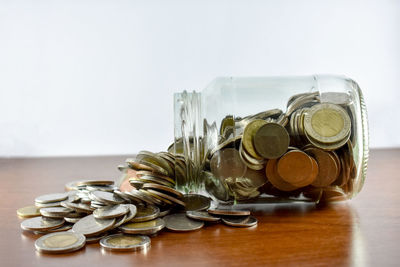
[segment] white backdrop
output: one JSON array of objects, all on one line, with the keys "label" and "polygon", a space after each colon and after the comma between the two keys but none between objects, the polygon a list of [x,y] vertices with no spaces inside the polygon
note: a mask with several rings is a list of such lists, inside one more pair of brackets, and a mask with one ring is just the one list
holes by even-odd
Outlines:
[{"label": "white backdrop", "polygon": [[363,89],[369,110],[371,141],[371,147],[400,146],[400,92],[400,1],[393,0],[359,1],[340,0],[324,1],[313,0],[309,1],[284,0],[276,1],[217,1],[213,0],[191,1],[139,1],[97,0],[39,1],[0,0],[0,156],[90,155],[95,154],[129,154],[143,149],[158,151],[166,148],[173,139],[173,114],[172,95],[174,91],[201,89],[217,76],[238,75],[297,75],[319,73],[344,74],[356,80]]}]

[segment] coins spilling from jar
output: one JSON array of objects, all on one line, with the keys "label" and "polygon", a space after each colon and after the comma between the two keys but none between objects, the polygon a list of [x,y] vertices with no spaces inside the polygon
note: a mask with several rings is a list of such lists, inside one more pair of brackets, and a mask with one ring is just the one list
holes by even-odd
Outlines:
[{"label": "coins spilling from jar", "polygon": [[[211,198],[196,194],[183,194],[172,187],[158,182],[157,178],[175,185],[175,177],[166,164],[162,165],[158,163],[159,158],[149,153],[145,153],[146,157],[145,163],[137,159],[127,161],[134,162],[137,171],[136,176],[129,177],[145,182],[139,187],[128,190],[121,190],[114,186],[114,182],[110,181],[93,180],[72,182],[65,185],[68,192],[43,195],[35,198],[35,206],[29,206],[17,210],[17,215],[22,218],[29,218],[21,222],[21,229],[43,236],[36,240],[35,245],[36,250],[42,253],[66,253],[73,252],[82,248],[88,243],[99,243],[103,249],[118,251],[135,251],[150,248],[150,237],[154,236],[164,229],[181,232],[194,231],[199,229],[208,223],[220,221],[224,214],[230,211],[223,211],[219,217],[213,215],[214,210],[206,211],[210,208]],[[253,218],[241,224],[226,224],[235,227],[250,227],[255,225]],[[154,168],[145,170],[142,168],[149,162],[163,169]],[[240,211],[249,217],[249,211]],[[154,176],[156,180],[149,180],[148,176]]]},{"label": "coins spilling from jar", "polygon": [[[295,95],[288,100],[286,112],[275,109],[265,111],[242,118],[236,118],[232,115],[228,115],[222,120],[217,145],[208,149],[206,154],[210,164],[205,164],[204,173],[206,188],[208,192],[220,200],[246,200],[259,197],[262,193],[278,197],[295,197],[299,199],[311,199],[316,202],[323,201],[334,201],[346,199],[352,194],[357,171],[352,151],[355,134],[352,130],[351,111],[348,107],[349,100],[338,102],[337,99],[349,99],[348,95],[324,94],[324,102],[321,102],[319,92],[312,92]],[[328,101],[333,96],[332,102]]]}]

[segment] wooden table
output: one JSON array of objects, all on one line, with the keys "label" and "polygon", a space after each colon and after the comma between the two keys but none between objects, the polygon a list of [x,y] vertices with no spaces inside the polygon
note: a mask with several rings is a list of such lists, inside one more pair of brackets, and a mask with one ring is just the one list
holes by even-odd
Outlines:
[{"label": "wooden table", "polygon": [[117,164],[122,162],[127,156],[106,157],[22,159],[0,159],[0,190],[1,229],[0,266],[124,266],[180,266],[275,265],[332,265],[383,266],[400,264],[400,148],[389,150],[373,150],[370,155],[369,170],[367,180],[361,193],[354,200],[317,210],[313,205],[271,205],[263,208],[258,207],[255,214],[259,221],[258,227],[245,229],[233,228],[222,225],[212,225],[195,232],[185,233],[174,233],[166,231],[153,238],[151,248],[145,252],[114,253],[101,250],[98,244],[92,244],[77,252],[63,255],[46,255],[35,252],[34,245],[37,236],[20,230],[20,220],[16,214],[17,208],[32,204],[35,197],[42,194],[63,191],[65,182],[75,180],[93,178],[116,178],[120,175],[116,168]]}]

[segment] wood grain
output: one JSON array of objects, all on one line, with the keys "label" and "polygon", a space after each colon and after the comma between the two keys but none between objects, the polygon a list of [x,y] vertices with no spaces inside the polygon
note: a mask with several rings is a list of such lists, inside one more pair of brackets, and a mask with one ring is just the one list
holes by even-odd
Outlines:
[{"label": "wood grain", "polygon": [[351,201],[318,209],[311,204],[255,206],[255,214],[259,221],[258,227],[246,229],[231,228],[223,225],[210,225],[198,231],[189,233],[173,233],[165,231],[153,238],[151,248],[145,252],[118,253],[101,250],[97,244],[87,245],[85,249],[67,255],[43,255],[35,252],[34,245],[37,236],[21,231],[19,224],[21,220],[16,215],[17,208],[32,204],[35,197],[41,194],[63,191],[65,182],[74,180],[96,178],[119,178],[117,167],[127,156],[106,157],[19,159],[0,159],[0,181],[1,219],[0,254],[1,266],[126,266],[243,266],[280,265],[284,266],[299,265],[308,266],[323,265],[346,266],[379,266],[398,265],[400,261],[400,251],[398,245],[400,241],[400,177],[398,169],[400,165],[400,149],[372,150],[370,157],[368,177],[362,192]]}]

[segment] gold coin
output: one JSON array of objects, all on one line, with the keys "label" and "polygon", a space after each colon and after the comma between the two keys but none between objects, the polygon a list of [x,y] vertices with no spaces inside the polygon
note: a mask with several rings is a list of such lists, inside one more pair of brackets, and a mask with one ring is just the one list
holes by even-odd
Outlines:
[{"label": "gold coin", "polygon": [[40,209],[35,206],[25,206],[27,207],[19,208],[17,211],[17,215],[22,218],[27,218],[39,216],[41,215],[40,213]]},{"label": "gold coin", "polygon": [[134,234],[138,234],[151,235],[156,233],[160,231],[165,227],[165,223],[163,219],[159,218],[153,220],[144,222],[134,222],[125,224],[119,227],[119,228],[123,233]]},{"label": "gold coin", "polygon": [[350,118],[346,111],[341,107],[337,105],[329,103],[322,103],[313,106],[306,114],[304,121],[304,125],[306,133],[313,139],[321,143],[334,143],[342,141],[348,134],[350,132],[351,124]]},{"label": "gold coin", "polygon": [[151,242],[149,237],[141,235],[132,235],[117,234],[113,235],[107,236],[100,240],[100,245],[104,248],[109,250],[122,251],[134,251],[146,249],[149,247]]},{"label": "gold coin", "polygon": [[85,244],[86,239],[84,235],[71,232],[56,232],[58,233],[53,233],[45,235],[38,239],[35,243],[36,250],[43,253],[65,253],[75,251],[83,247]]},{"label": "gold coin", "polygon": [[247,153],[251,155],[253,157],[261,160],[262,158],[256,151],[253,144],[254,137],[259,128],[267,123],[265,120],[257,119],[248,123],[243,132],[242,144]]}]

